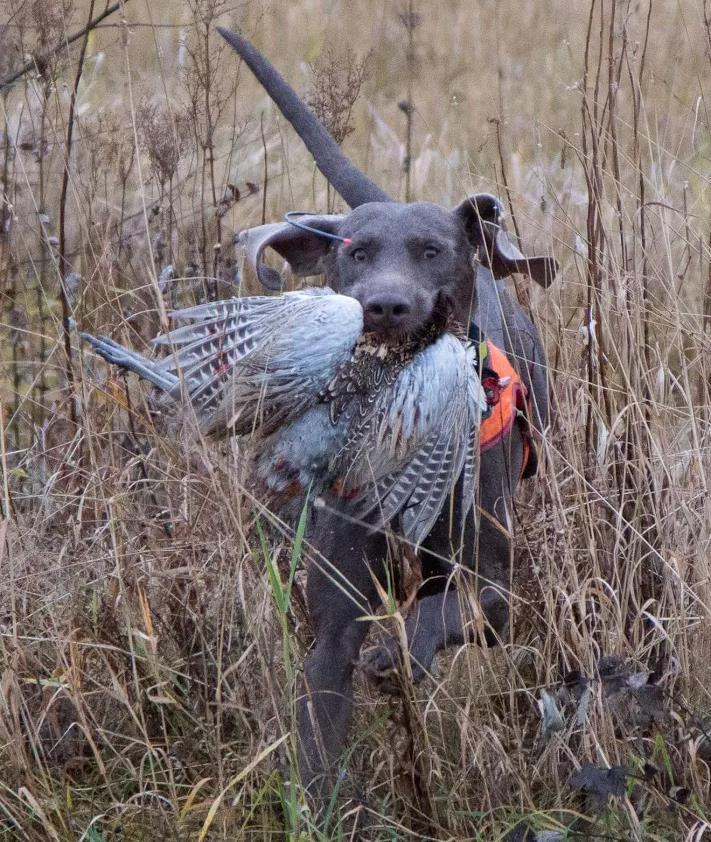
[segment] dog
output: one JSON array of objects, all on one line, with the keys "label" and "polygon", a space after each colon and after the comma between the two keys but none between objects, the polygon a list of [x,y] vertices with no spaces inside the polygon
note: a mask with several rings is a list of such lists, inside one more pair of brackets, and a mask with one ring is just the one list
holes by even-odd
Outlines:
[{"label": "dog", "polygon": [[[528,396],[530,423],[541,432],[547,426],[549,409],[545,356],[538,331],[521,307],[508,296],[501,279],[515,272],[526,273],[545,288],[555,277],[559,264],[551,257],[525,257],[508,238],[502,223],[503,209],[498,199],[485,193],[467,198],[452,210],[432,203],[397,203],[354,166],[310,110],[261,53],[243,37],[225,28],[219,32],[242,58],[304,142],[321,172],[352,210],[346,215],[309,216],[307,226],[279,223],[252,229],[242,235],[248,261],[265,287],[279,289],[282,277],[263,263],[265,249],[272,248],[287,261],[296,277],[325,274],[326,282],[335,292],[356,298],[363,308],[366,330],[394,337],[421,332],[444,305],[460,325],[475,324],[492,344],[503,350],[517,369]],[[315,509],[308,539],[316,552],[308,567],[307,600],[315,641],[306,658],[298,706],[300,771],[302,783],[313,792],[328,792],[345,745],[352,712],[354,666],[370,624],[361,619],[373,613],[378,603],[378,582],[385,582],[388,547],[386,535],[344,518],[342,503],[335,493]],[[464,620],[452,574],[457,565],[475,572],[488,642],[493,643],[505,632],[509,607],[503,587],[508,580],[511,560],[510,514],[513,496],[527,459],[526,430],[513,423],[497,443],[481,454],[478,511],[459,516],[444,510],[419,551],[424,582],[405,625],[413,680],[426,676],[438,651],[473,639],[471,624]],[[375,676],[398,663],[399,645],[391,640],[371,653],[365,666]]]}]

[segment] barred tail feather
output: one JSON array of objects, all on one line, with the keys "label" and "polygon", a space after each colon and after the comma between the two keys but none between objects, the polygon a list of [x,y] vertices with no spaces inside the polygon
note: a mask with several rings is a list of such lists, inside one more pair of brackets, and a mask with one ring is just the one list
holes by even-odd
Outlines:
[{"label": "barred tail feather", "polygon": [[90,334],[82,332],[80,335],[82,339],[91,345],[95,352],[110,364],[135,373],[140,377],[150,382],[162,391],[171,392],[179,387],[179,380],[176,375],[161,370],[160,365],[138,353],[126,348],[108,337],[102,336],[97,338]]}]

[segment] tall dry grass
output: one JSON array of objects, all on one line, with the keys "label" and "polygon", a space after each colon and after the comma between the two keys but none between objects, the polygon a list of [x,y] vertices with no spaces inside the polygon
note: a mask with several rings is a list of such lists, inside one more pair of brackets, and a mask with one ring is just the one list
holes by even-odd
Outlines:
[{"label": "tall dry grass", "polygon": [[[711,826],[710,441],[710,153],[711,8],[706,0],[562,3],[472,2],[379,4],[369,1],[230,4],[221,0],[133,1],[64,48],[106,5],[81,0],[6,0],[1,38],[0,77],[8,79],[29,55],[47,59],[2,90],[0,272],[2,291],[0,630],[0,832],[5,838],[37,840],[330,838],[529,839],[701,840]],[[348,776],[328,816],[315,820],[292,785],[294,677],[310,638],[295,563],[309,550],[278,529],[259,541],[254,502],[240,485],[234,444],[170,440],[155,432],[143,389],[109,372],[78,345],[70,320],[140,348],[179,303],[255,290],[238,272],[230,243],[234,231],[300,208],[323,209],[333,201],[300,143],[214,34],[216,23],[240,24],[304,93],[312,83],[309,67],[327,52],[370,54],[346,149],[390,193],[452,205],[477,189],[495,192],[510,202],[512,226],[530,251],[553,251],[564,265],[560,280],[545,294],[517,277],[515,292],[531,309],[547,345],[555,416],[542,444],[542,474],[523,489],[515,512],[516,552],[511,574],[512,625],[509,643],[491,651],[468,646],[440,660],[437,675],[397,700],[378,695],[359,680]],[[627,767],[616,796],[600,805],[585,764]]]}]

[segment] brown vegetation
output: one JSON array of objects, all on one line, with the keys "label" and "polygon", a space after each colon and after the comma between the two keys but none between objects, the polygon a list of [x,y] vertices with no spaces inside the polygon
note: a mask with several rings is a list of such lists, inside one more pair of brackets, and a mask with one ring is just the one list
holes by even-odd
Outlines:
[{"label": "brown vegetation", "polygon": [[[293,677],[310,637],[298,590],[282,585],[302,548],[276,526],[260,541],[254,502],[239,484],[235,443],[169,441],[155,432],[143,389],[109,371],[78,344],[72,322],[140,348],[176,305],[255,290],[239,273],[232,250],[233,232],[294,209],[325,209],[332,198],[301,146],[215,33],[215,24],[241,25],[303,93],[330,107],[350,155],[392,194],[454,205],[466,194],[485,189],[509,200],[513,227],[533,252],[553,251],[563,264],[562,278],[546,294],[516,279],[518,297],[528,302],[547,343],[556,417],[542,445],[542,475],[523,494],[514,517],[518,550],[511,569],[511,642],[495,650],[466,647],[440,662],[438,677],[392,701],[359,684],[357,724],[344,799],[367,822],[369,839],[691,839],[711,835],[711,649],[711,248],[710,159],[711,7],[707,0],[579,3],[451,0],[447,4],[286,2],[230,4],[223,0],[131,1],[93,27],[107,4],[85,0],[6,0],[0,16],[0,114],[0,407],[0,576],[0,838],[39,840],[304,838],[341,838],[349,821],[316,827],[287,779],[293,755]],[[346,85],[341,113],[328,104],[329,80]]]}]

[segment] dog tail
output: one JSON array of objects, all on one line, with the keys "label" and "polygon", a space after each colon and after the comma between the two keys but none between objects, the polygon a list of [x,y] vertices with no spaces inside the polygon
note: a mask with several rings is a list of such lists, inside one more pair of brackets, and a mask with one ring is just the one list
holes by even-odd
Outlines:
[{"label": "dog tail", "polygon": [[314,158],[320,171],[351,208],[369,202],[389,202],[393,199],[373,182],[348,159],[336,142],[310,109],[265,57],[245,38],[223,27],[218,27],[218,31],[249,67],[272,99],[292,125]]}]

